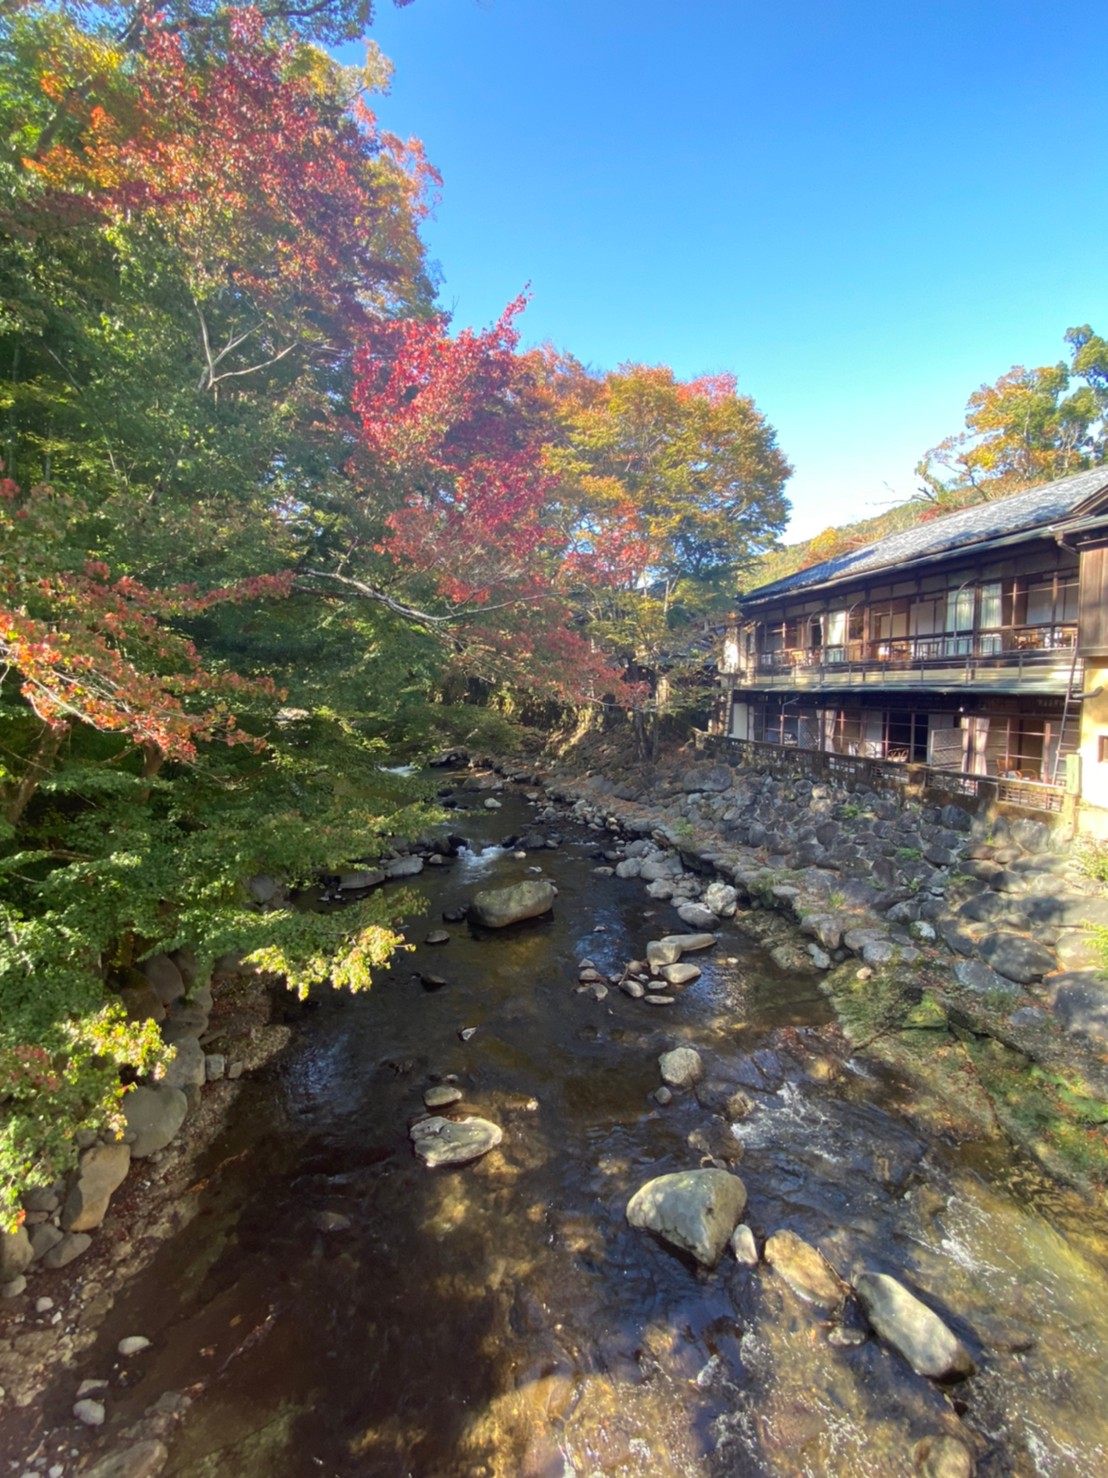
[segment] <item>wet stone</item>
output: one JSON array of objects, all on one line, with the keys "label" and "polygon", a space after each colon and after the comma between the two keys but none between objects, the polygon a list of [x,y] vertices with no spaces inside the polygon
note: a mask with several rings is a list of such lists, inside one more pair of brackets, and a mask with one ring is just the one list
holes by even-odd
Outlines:
[{"label": "wet stone", "polygon": [[915,1445],[912,1456],[915,1469],[921,1478],[971,1478],[976,1470],[976,1464],[972,1453],[966,1444],[947,1434],[925,1438]]},{"label": "wet stone", "polygon": [[679,1047],[660,1055],[658,1060],[663,1081],[672,1088],[690,1088],[703,1076],[704,1066],[699,1053],[693,1048]]},{"label": "wet stone", "polygon": [[436,1115],[413,1124],[409,1132],[416,1152],[429,1167],[463,1164],[479,1158],[502,1141],[503,1132],[498,1125],[478,1117],[470,1117],[454,1121]]},{"label": "wet stone", "polygon": [[772,1234],[766,1241],[764,1255],[766,1263],[773,1267],[795,1293],[806,1302],[831,1310],[841,1303],[844,1296],[843,1285],[820,1252],[790,1230],[784,1229]]},{"label": "wet stone", "polygon": [[731,1239],[731,1248],[737,1262],[742,1266],[753,1267],[759,1263],[759,1256],[753,1232],[747,1224],[741,1223],[735,1230]]},{"label": "wet stone", "polygon": [[452,1084],[440,1084],[428,1088],[423,1095],[424,1104],[429,1108],[442,1108],[458,1102],[463,1098],[463,1091]]},{"label": "wet stone", "polygon": [[964,1377],[973,1373],[975,1366],[966,1348],[938,1316],[892,1277],[884,1274],[862,1272],[853,1285],[871,1323],[878,1334],[901,1353],[917,1374],[937,1379]]},{"label": "wet stone", "polygon": [[652,1231],[676,1248],[690,1254],[706,1267],[716,1266],[745,1209],[747,1197],[745,1186],[738,1177],[723,1169],[710,1168],[665,1175],[651,1180],[637,1191],[627,1205],[627,1219],[632,1226]]}]

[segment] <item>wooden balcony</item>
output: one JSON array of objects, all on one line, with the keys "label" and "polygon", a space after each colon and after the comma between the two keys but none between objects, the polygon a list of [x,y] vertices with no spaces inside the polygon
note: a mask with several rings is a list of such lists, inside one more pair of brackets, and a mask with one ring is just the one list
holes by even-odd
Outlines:
[{"label": "wooden balcony", "polygon": [[997,690],[1063,695],[1073,686],[1079,692],[1083,673],[1082,661],[1076,657],[1076,624],[1020,627],[974,633],[952,633],[871,641],[852,641],[836,647],[796,648],[759,652],[756,661],[723,676],[737,686],[799,690],[844,689],[870,686],[901,690],[971,686]]}]

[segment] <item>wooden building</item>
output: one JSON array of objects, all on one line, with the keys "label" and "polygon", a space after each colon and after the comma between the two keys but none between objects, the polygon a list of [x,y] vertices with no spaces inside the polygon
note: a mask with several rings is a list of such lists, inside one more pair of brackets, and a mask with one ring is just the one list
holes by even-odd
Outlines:
[{"label": "wooden building", "polygon": [[1057,810],[1065,793],[1079,795],[1088,830],[1108,834],[1108,469],[1103,468],[933,519],[749,592],[726,636],[721,671],[725,699],[722,728],[736,739],[929,767],[934,770],[1018,784],[1026,803]]}]

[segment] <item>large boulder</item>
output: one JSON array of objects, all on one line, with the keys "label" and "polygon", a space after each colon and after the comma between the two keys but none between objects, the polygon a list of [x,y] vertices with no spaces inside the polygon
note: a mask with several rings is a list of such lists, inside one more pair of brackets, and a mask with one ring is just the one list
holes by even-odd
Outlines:
[{"label": "large boulder", "polygon": [[61,1226],[68,1231],[84,1232],[98,1227],[103,1220],[112,1194],[124,1180],[130,1164],[131,1147],[123,1143],[94,1145],[83,1153],[69,1187],[61,1214]]},{"label": "large boulder", "polygon": [[898,1350],[918,1374],[937,1379],[961,1378],[974,1373],[974,1363],[967,1349],[939,1317],[890,1275],[862,1271],[855,1279],[854,1288],[871,1324],[879,1335]]},{"label": "large boulder", "polygon": [[206,1080],[205,1054],[197,1038],[189,1035],[179,1037],[175,1043],[175,1056],[167,1065],[163,1081],[170,1086],[187,1092],[190,1087],[201,1087]]},{"label": "large boulder", "polygon": [[185,995],[185,983],[179,967],[168,955],[159,953],[151,956],[139,964],[138,969],[146,978],[164,1006],[170,1006]]},{"label": "large boulder", "polygon": [[165,1147],[172,1139],[183,1123],[188,1107],[187,1099],[181,1090],[162,1083],[133,1087],[123,1098],[123,1110],[126,1121],[126,1136],[131,1148],[132,1159],[144,1158]]},{"label": "large boulder", "polygon": [[705,891],[703,899],[704,905],[714,913],[723,917],[732,917],[737,910],[738,895],[737,891],[732,885],[719,881],[713,881]]},{"label": "large boulder", "polygon": [[632,1226],[649,1230],[707,1267],[716,1266],[745,1210],[747,1195],[742,1179],[723,1169],[708,1168],[670,1174],[655,1178],[640,1188],[628,1203],[626,1216]]},{"label": "large boulder", "polygon": [[979,944],[979,953],[994,970],[1011,980],[1021,984],[1028,984],[1039,979],[1056,968],[1056,960],[1051,951],[1035,941],[1015,933],[997,932],[986,936]]},{"label": "large boulder", "polygon": [[468,1117],[457,1120],[450,1120],[440,1116],[433,1116],[415,1122],[409,1131],[415,1151],[429,1167],[464,1164],[482,1156],[502,1141],[503,1132],[498,1125],[478,1117]]},{"label": "large boulder", "polygon": [[709,931],[718,926],[719,918],[712,910],[699,903],[688,902],[678,905],[677,912],[682,921],[692,930],[701,931]]},{"label": "large boulder", "polygon": [[551,910],[557,893],[556,887],[546,879],[529,879],[503,888],[482,890],[475,895],[470,906],[470,915],[475,922],[487,928],[502,928],[520,921],[541,916]]}]

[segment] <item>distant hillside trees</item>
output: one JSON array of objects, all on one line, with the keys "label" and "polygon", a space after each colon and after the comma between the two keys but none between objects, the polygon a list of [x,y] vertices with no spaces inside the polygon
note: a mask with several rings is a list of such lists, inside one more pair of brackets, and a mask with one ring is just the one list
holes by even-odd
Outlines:
[{"label": "distant hillside trees", "polygon": [[974,501],[1001,498],[1037,484],[1048,482],[1108,461],[1108,343],[1087,325],[1067,330],[1064,338],[1070,347],[1070,361],[1029,369],[1016,365],[991,385],[983,385],[968,398],[964,431],[950,436],[926,453],[917,467],[920,499],[947,508]]}]

